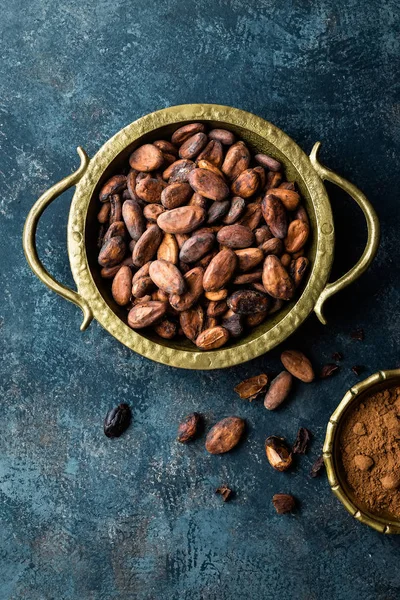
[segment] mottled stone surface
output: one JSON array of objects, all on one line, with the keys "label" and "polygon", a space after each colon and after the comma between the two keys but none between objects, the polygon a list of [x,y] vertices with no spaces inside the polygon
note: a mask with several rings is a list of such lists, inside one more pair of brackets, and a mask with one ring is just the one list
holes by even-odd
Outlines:
[{"label": "mottled stone surface", "polygon": [[[399,8],[397,0],[294,2],[185,1],[88,0],[17,0],[1,3],[2,60],[0,66],[0,257],[1,424],[0,451],[0,600],[187,600],[229,600],[237,598],[307,600],[334,599],[394,600],[400,596],[399,539],[383,537],[354,521],[331,494],[324,478],[310,480],[307,472],[320,451],[327,419],[348,387],[357,380],[350,366],[365,365],[361,378],[381,368],[399,367],[399,332],[398,187],[400,118],[399,73]],[[320,368],[336,350],[344,353],[341,372],[330,380],[298,385],[287,407],[271,415],[257,402],[241,402],[232,389],[243,378],[279,368],[279,350],[250,363],[223,372],[187,372],[158,365],[131,353],[93,322],[88,331],[80,334],[81,311],[46,289],[29,271],[21,250],[21,233],[27,211],[41,192],[77,167],[76,145],[81,144],[91,155],[121,127],[149,111],[175,104],[205,101],[237,106],[269,119],[290,134],[308,152],[316,139],[323,142],[321,160],[359,185],[376,205],[384,229],[381,250],[369,273],[328,305],[328,327],[311,318],[286,345],[305,349]],[[248,440],[228,456],[208,456],[201,441],[187,447],[175,443],[177,421],[193,409],[205,413],[208,425],[232,413],[248,419]],[[72,286],[66,250],[66,227],[70,192],[51,205],[39,227],[39,252],[51,273]],[[338,233],[335,276],[341,273],[360,256],[366,230],[358,208],[330,186]],[[263,454],[264,437],[275,433],[293,439],[300,424],[315,433],[311,450],[289,474],[272,472]],[[122,400],[133,406],[133,424],[125,437],[111,441],[102,434],[102,418],[109,407]],[[270,501],[275,492],[292,492],[302,505],[295,516],[277,516]],[[225,482],[237,492],[227,505],[213,490]],[[350,332],[356,325],[365,328],[365,342],[351,341]]]}]

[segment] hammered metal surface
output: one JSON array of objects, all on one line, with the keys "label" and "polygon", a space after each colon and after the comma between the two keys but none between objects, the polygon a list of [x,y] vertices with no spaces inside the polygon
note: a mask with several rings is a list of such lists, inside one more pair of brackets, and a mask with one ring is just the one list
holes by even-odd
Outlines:
[{"label": "hammered metal surface", "polygon": [[393,370],[380,371],[355,385],[347,392],[332,415],[327,427],[323,450],[323,454],[329,482],[332,491],[351,515],[359,521],[382,533],[391,534],[400,534],[400,520],[388,519],[370,514],[357,505],[357,500],[347,483],[340,459],[340,450],[339,446],[340,430],[350,406],[360,401],[367,394],[375,392],[390,386],[400,383],[400,369]]},{"label": "hammered metal surface", "polygon": [[[303,322],[313,309],[327,281],[333,260],[334,230],[331,209],[325,188],[307,156],[290,137],[270,123],[250,113],[230,107],[214,105],[193,104],[171,107],[145,116],[127,126],[110,139],[91,160],[87,171],[77,187],[71,207],[68,228],[68,248],[72,272],[80,294],[88,303],[97,321],[118,340],[133,350],[153,360],[177,367],[192,369],[211,369],[227,367],[244,362],[265,353],[288,337]],[[313,242],[312,269],[306,286],[300,298],[287,313],[283,312],[243,340],[229,347],[219,350],[201,353],[196,350],[162,342],[156,342],[132,330],[119,317],[105,300],[94,280],[89,264],[84,240],[88,210],[97,186],[110,166],[139,143],[144,136],[154,135],[162,128],[176,129],[181,123],[195,120],[208,121],[215,125],[225,126],[237,133],[253,147],[271,154],[283,162],[288,178],[296,180],[305,199],[313,227]]]}]

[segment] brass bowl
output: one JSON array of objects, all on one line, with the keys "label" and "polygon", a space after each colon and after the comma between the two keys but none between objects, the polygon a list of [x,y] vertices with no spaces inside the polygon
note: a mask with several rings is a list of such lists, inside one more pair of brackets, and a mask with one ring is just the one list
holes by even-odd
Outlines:
[{"label": "brass bowl", "polygon": [[400,385],[400,369],[380,371],[355,385],[347,392],[329,420],[323,450],[323,455],[329,483],[332,491],[351,515],[359,521],[382,533],[389,534],[400,534],[400,520],[391,519],[376,515],[368,511],[357,503],[357,499],[347,482],[341,459],[340,447],[340,439],[341,429],[348,413],[355,405],[370,395],[393,386]]},{"label": "brass bowl", "polygon": [[[23,244],[27,260],[35,274],[50,288],[79,306],[85,314],[81,329],[85,329],[94,317],[111,334],[128,347],[144,356],[165,364],[188,369],[211,369],[227,367],[247,361],[269,351],[293,333],[314,309],[321,322],[325,323],[322,311],[325,300],[358,278],[367,268],[376,254],[379,241],[379,224],[375,212],[361,191],[349,182],[320,164],[317,157],[320,143],[316,142],[309,158],[289,136],[270,123],[254,115],[235,108],[216,105],[194,104],[171,107],[149,114],[130,124],[114,135],[90,161],[81,147],[77,148],[82,162],[77,171],[56,184],[42,195],[29,213],[24,227]],[[184,124],[193,121],[203,121],[213,127],[222,127],[232,131],[248,143],[251,148],[271,155],[283,163],[287,178],[296,182],[303,197],[310,218],[313,234],[308,251],[311,267],[308,279],[300,298],[288,305],[242,339],[233,342],[222,349],[200,353],[189,341],[167,341],[148,333],[137,333],[126,325],[126,311],[117,306],[111,296],[109,282],[100,279],[95,240],[97,232],[98,191],[105,180],[116,172],[138,145],[167,136]],[[334,226],[330,204],[323,180],[331,181],[341,187],[358,203],[365,215],[368,231],[367,245],[358,263],[346,274],[334,283],[327,284],[334,256]],[[44,268],[37,255],[35,240],[38,221],[45,208],[58,196],[74,184],[76,188],[70,210],[68,228],[68,250],[72,272],[78,291],[73,291],[56,281]]]}]

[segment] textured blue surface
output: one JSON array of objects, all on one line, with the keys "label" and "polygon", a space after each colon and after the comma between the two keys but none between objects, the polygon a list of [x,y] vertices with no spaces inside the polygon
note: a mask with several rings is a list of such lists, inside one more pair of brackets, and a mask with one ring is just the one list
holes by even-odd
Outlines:
[{"label": "textured blue surface", "polygon": [[[0,455],[0,600],[188,600],[227,600],[239,598],[305,600],[394,600],[400,596],[400,538],[386,538],[353,521],[329,491],[325,478],[311,480],[307,474],[322,445],[327,419],[348,387],[357,379],[350,369],[353,364],[364,365],[363,377],[381,368],[399,367],[398,155],[400,150],[399,41],[399,8],[397,0],[294,2],[274,1],[168,0],[164,2],[59,0],[3,0],[1,9],[2,59],[0,66],[0,257],[1,422]],[[27,268],[20,245],[25,216],[38,195],[77,166],[76,146],[80,144],[92,155],[116,131],[141,115],[169,105],[201,101],[232,105],[255,113],[279,125],[308,152],[317,139],[323,142],[321,160],[360,186],[378,209],[383,231],[382,247],[372,268],[359,282],[330,302],[326,328],[311,317],[287,345],[305,349],[319,367],[331,360],[332,351],[343,351],[342,371],[331,380],[298,386],[284,410],[268,414],[259,402],[245,403],[232,390],[243,378],[279,368],[279,350],[240,367],[220,372],[185,372],[152,363],[126,350],[95,323],[80,334],[81,312],[43,287]],[[194,410],[205,413],[208,425],[225,415],[238,414],[248,420],[249,434],[242,446],[227,456],[208,456],[201,441],[184,448],[174,441],[180,417]],[[66,224],[71,194],[65,194],[47,211],[39,230],[39,252],[49,269],[59,279],[72,285],[66,250]],[[335,276],[343,272],[361,254],[366,228],[357,207],[330,186],[338,232]],[[272,472],[263,454],[264,437],[276,433],[293,439],[299,426],[309,427],[315,435],[310,453],[288,474]],[[102,434],[102,419],[108,408],[122,400],[133,406],[133,424],[125,437],[111,441]],[[302,505],[296,516],[277,516],[270,502],[273,494],[282,491],[294,493]],[[226,482],[236,491],[236,498],[225,505],[213,489]],[[351,342],[350,332],[356,325],[365,328],[365,342]]]}]

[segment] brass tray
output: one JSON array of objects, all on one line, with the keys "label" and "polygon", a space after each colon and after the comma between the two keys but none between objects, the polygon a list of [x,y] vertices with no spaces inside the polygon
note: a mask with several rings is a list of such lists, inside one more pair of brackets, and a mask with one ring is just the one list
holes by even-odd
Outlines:
[{"label": "brass tray", "polygon": [[355,385],[347,392],[329,420],[323,450],[324,462],[327,470],[328,480],[332,491],[351,515],[359,521],[382,533],[389,534],[400,534],[400,520],[391,519],[375,515],[359,506],[353,492],[347,483],[341,462],[339,444],[341,426],[344,422],[346,413],[354,404],[362,401],[366,396],[392,386],[400,384],[400,369],[380,371]]},{"label": "brass tray", "polygon": [[[227,367],[247,361],[269,351],[293,333],[313,310],[322,323],[326,323],[323,313],[323,306],[326,300],[355,280],[366,270],[376,254],[379,242],[379,223],[371,204],[357,187],[320,164],[318,160],[319,142],[315,143],[309,158],[289,136],[272,124],[252,114],[232,107],[203,104],[192,104],[171,107],[146,115],[121,130],[102,146],[95,156],[90,160],[82,148],[78,148],[81,164],[77,171],[53,186],[40,197],[28,215],[23,234],[23,244],[27,261],[36,275],[50,288],[82,309],[84,317],[81,330],[85,329],[94,317],[110,333],[129,348],[148,358],[172,366],[190,369],[213,369]],[[310,218],[313,235],[308,250],[311,266],[309,277],[300,298],[289,305],[243,338],[219,350],[200,352],[189,342],[178,342],[163,340],[150,334],[134,332],[126,323],[126,312],[116,305],[111,296],[109,283],[100,278],[97,262],[95,238],[97,231],[98,192],[103,182],[112,175],[138,145],[167,136],[184,123],[203,120],[213,127],[222,127],[232,131],[248,143],[251,148],[271,155],[283,163],[287,178],[296,182],[303,197]],[[351,270],[334,283],[327,284],[334,256],[334,226],[330,204],[323,180],[332,181],[347,192],[357,203],[365,215],[368,231],[367,243],[361,258]],[[71,206],[68,225],[68,252],[73,276],[78,290],[73,291],[55,280],[46,270],[40,261],[36,248],[36,230],[41,214],[52,201],[74,184],[76,189]]]}]

